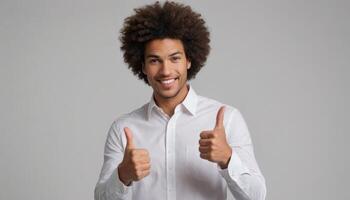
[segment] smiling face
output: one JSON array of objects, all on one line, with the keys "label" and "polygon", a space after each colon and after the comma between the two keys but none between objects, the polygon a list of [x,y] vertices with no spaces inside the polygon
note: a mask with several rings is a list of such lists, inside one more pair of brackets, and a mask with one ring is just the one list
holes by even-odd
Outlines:
[{"label": "smiling face", "polygon": [[190,67],[190,62],[186,57],[183,45],[181,40],[164,38],[166,39],[156,39],[151,41],[146,44],[145,49],[145,56],[144,61],[143,72],[147,77],[148,82],[153,89],[154,93],[156,99],[161,99],[165,100],[183,98],[186,96],[187,92],[186,81],[187,83],[187,71]]}]

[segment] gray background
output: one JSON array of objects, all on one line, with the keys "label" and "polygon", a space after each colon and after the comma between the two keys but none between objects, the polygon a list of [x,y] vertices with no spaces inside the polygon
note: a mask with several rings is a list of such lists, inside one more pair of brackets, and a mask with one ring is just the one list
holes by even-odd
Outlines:
[{"label": "gray background", "polygon": [[[198,93],[237,107],[245,117],[253,139],[257,160],[266,179],[268,192],[267,199],[275,200],[316,199],[323,200],[334,199],[341,200],[350,199],[349,184],[348,128],[349,124],[349,64],[350,50],[349,1],[300,1],[271,1],[183,1],[193,6],[194,10],[202,13],[211,32],[212,50],[206,65],[192,84]],[[118,34],[124,18],[132,13],[132,9],[151,1],[78,1],[0,0],[0,88],[1,92],[0,119],[0,199],[8,200],[21,199],[33,200],[42,199],[93,199],[93,191],[102,165],[103,148],[108,128],[115,118],[140,106],[150,99],[151,89],[133,76],[123,62],[119,47]]]}]

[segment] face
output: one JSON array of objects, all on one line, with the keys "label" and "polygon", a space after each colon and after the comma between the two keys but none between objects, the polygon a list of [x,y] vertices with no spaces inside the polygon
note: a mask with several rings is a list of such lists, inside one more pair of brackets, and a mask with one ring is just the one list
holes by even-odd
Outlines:
[{"label": "face", "polygon": [[183,45],[181,40],[173,39],[165,39],[156,39],[151,41],[146,44],[145,49],[145,56],[143,68],[143,72],[147,77],[147,79],[154,92],[154,95],[159,98],[166,99],[175,98],[182,94],[187,95],[187,88],[186,84],[187,80],[187,71],[190,67],[190,62],[186,57]]}]

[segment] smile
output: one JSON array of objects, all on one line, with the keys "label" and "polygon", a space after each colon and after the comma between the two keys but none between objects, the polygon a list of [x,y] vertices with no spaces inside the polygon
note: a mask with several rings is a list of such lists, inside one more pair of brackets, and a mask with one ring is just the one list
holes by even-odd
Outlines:
[{"label": "smile", "polygon": [[170,79],[168,80],[162,80],[161,83],[165,84],[169,84],[175,81],[175,79]]},{"label": "smile", "polygon": [[171,78],[173,79],[159,80],[159,81],[161,84],[162,85],[166,87],[167,88],[172,86],[173,84],[178,78]]}]

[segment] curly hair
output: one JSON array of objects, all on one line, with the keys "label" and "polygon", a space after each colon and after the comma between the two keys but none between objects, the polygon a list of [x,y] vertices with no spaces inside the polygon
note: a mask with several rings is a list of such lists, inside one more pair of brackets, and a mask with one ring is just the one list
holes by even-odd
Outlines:
[{"label": "curly hair", "polygon": [[124,62],[128,64],[128,68],[132,70],[133,74],[138,76],[138,78],[144,80],[145,83],[149,85],[146,75],[142,73],[142,66],[144,62],[144,56],[145,46],[150,40],[168,38],[181,40],[185,51],[186,57],[191,63],[191,67],[188,71],[188,80],[195,78],[196,75],[204,65],[210,50],[209,41],[210,43],[209,32],[201,15],[201,14],[194,12],[191,7],[183,4],[167,1],[162,5],[157,1],[156,3],[139,8],[134,9],[135,14],[125,19],[123,27],[120,32],[121,49],[123,53]]}]

